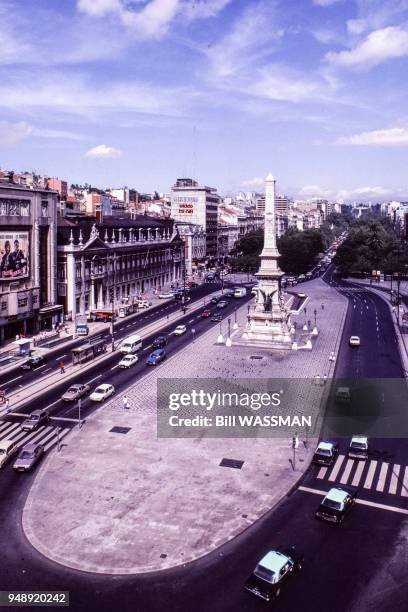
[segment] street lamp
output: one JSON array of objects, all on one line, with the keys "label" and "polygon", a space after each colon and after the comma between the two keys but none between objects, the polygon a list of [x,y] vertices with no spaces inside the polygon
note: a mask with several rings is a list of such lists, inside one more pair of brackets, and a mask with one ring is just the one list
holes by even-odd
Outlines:
[{"label": "street lamp", "polygon": [[228,321],[228,336],[226,341],[226,345],[227,347],[231,347],[232,346],[231,335],[231,318],[228,318],[227,323]]},{"label": "street lamp", "polygon": [[222,321],[220,321],[220,326],[219,335],[217,339],[217,344],[223,344],[224,342],[224,340],[222,332]]},{"label": "street lamp", "polygon": [[82,426],[81,417],[81,398],[79,398],[78,401],[78,420],[79,428],[80,430]]},{"label": "street lamp", "polygon": [[234,323],[233,328],[234,330],[238,329],[237,316],[237,309],[235,309],[234,312]]}]

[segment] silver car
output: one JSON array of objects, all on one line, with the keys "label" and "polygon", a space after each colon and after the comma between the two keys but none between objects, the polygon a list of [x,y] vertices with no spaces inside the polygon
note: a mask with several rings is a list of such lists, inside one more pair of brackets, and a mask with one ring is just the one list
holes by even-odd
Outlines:
[{"label": "silver car", "polygon": [[87,395],[90,391],[90,385],[86,384],[75,384],[70,386],[68,390],[62,395],[61,399],[66,402],[75,401]]},{"label": "silver car", "polygon": [[40,458],[41,458],[45,451],[44,446],[39,443],[27,443],[21,450],[13,466],[16,471],[24,472],[30,470]]}]

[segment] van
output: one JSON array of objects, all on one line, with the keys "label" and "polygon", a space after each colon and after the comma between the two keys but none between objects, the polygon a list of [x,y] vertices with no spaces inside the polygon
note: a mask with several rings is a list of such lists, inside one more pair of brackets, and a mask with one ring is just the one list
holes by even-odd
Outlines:
[{"label": "van", "polygon": [[124,340],[120,347],[120,352],[127,354],[131,353],[135,353],[142,348],[142,338],[138,335],[132,335]]},{"label": "van", "polygon": [[246,288],[242,287],[240,288],[235,288],[234,291],[234,298],[239,298],[246,297],[247,291],[246,293]]}]

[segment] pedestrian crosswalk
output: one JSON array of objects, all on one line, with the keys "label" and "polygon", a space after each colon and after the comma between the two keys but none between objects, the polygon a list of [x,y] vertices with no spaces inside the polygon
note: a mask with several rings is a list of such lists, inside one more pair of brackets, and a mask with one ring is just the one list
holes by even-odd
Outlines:
[{"label": "pedestrian crosswalk", "polygon": [[392,464],[386,461],[370,460],[364,461],[352,459],[347,459],[345,455],[340,454],[332,467],[321,467],[318,472],[316,478],[319,480],[326,480],[331,483],[337,483],[340,485],[349,485],[356,487],[381,493],[404,497],[408,497],[408,466],[404,466],[399,464]]},{"label": "pedestrian crosswalk", "polygon": [[45,452],[51,448],[65,437],[71,429],[69,428],[59,428],[59,432],[57,435],[57,427],[49,425],[43,425],[33,432],[22,431],[19,423],[7,421],[0,425],[0,441],[9,440],[15,441],[21,447],[30,442],[34,443],[38,442],[44,445]]}]

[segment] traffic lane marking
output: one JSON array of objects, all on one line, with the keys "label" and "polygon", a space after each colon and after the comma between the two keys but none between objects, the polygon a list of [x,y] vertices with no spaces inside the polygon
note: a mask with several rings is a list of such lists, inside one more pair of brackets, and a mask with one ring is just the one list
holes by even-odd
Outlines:
[{"label": "traffic lane marking", "polygon": [[67,355],[65,354],[58,357],[55,357],[55,359],[56,361],[67,357]]},{"label": "traffic lane marking", "polygon": [[[3,383],[8,385],[13,382],[22,378],[24,376],[22,375],[19,376],[13,379],[9,380],[5,383]],[[1,385],[0,388],[1,388],[5,385]]]},{"label": "traffic lane marking", "polygon": [[97,376],[92,379],[86,383],[84,384],[90,384],[99,378],[102,377],[102,374],[101,374]]},{"label": "traffic lane marking", "polygon": [[[408,509],[401,508],[380,503],[357,498],[356,500],[356,504],[363,505],[380,509],[405,515],[408,515]],[[324,491],[308,487],[303,486],[299,486],[297,490],[301,491],[323,496],[323,497],[327,495],[328,491]]]}]

